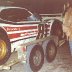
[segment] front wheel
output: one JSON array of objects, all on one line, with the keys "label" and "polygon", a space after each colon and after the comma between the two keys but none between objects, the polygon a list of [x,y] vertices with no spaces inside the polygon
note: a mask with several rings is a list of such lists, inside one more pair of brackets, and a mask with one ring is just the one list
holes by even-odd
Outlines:
[{"label": "front wheel", "polygon": [[39,45],[35,45],[30,54],[29,62],[31,69],[35,72],[37,72],[42,66],[44,62],[44,55],[43,48]]},{"label": "front wheel", "polygon": [[57,51],[57,48],[53,40],[50,40],[47,45],[46,50],[46,58],[48,62],[51,62],[55,59]]},{"label": "front wheel", "polygon": [[0,65],[1,65],[5,63],[7,63],[5,62],[9,59],[11,52],[11,47],[10,42],[7,36],[0,32]]}]

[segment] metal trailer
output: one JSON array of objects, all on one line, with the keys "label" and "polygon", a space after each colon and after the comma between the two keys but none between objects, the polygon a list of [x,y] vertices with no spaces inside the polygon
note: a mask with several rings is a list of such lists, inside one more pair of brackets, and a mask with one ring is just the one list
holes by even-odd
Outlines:
[{"label": "metal trailer", "polygon": [[[51,62],[55,59],[57,52],[57,48],[64,44],[65,43],[65,39],[61,40],[58,42],[58,38],[55,36],[51,36],[41,39],[28,43],[21,45],[21,49],[22,48],[26,46],[26,52],[23,52],[22,56],[23,54],[24,56],[19,57],[24,60],[25,59],[26,59],[26,62],[24,61],[22,62],[26,63],[26,67],[27,69],[26,68],[27,72],[30,71],[30,72],[34,71],[32,72],[39,71],[43,65],[45,60],[46,60],[50,63]],[[20,57],[25,57],[24,59]],[[19,49],[19,51],[20,51],[20,50]],[[25,54],[26,54],[26,55],[25,56]],[[22,60],[21,59],[21,61],[22,61]]]},{"label": "metal trailer", "polygon": [[[51,36],[44,38],[34,41],[24,44],[23,44],[20,46],[19,47],[17,52],[14,51],[9,59],[6,63],[0,66],[0,70],[4,69],[9,70],[12,68],[10,67],[16,64],[21,62],[25,64],[26,62],[26,67],[27,69],[25,70],[29,70],[26,72],[31,71],[29,72],[35,71],[33,72],[38,71],[39,71],[43,64],[45,59],[49,62],[52,62],[55,58],[57,52],[57,48],[64,44],[65,43],[65,39],[61,40],[58,42],[58,37],[56,36]],[[15,55],[16,55],[14,59],[14,57],[11,56]]]},{"label": "metal trailer", "polygon": [[[26,70],[30,71],[30,70],[34,72],[37,71],[35,72],[39,71],[44,63],[45,57],[46,59],[49,63],[53,61],[55,59],[57,52],[57,48],[60,46],[66,41],[64,37],[65,36],[63,32],[62,31],[61,26],[60,28],[59,24],[56,24],[56,23],[51,26],[52,31],[51,29],[51,34],[50,35],[43,38],[43,37],[38,39],[34,41],[32,41],[28,43],[21,45],[19,49],[22,48],[22,50],[18,50],[19,52],[18,54],[20,55],[19,53],[22,53],[20,54],[22,55],[18,57],[21,59],[22,62],[22,59],[24,59],[23,60],[27,65],[26,69],[27,68]],[[55,21],[58,23],[61,21],[57,20]],[[59,30],[56,29],[57,27],[58,29]],[[41,35],[42,34],[38,35],[41,36]],[[24,57],[24,58],[20,58],[23,57]]]}]

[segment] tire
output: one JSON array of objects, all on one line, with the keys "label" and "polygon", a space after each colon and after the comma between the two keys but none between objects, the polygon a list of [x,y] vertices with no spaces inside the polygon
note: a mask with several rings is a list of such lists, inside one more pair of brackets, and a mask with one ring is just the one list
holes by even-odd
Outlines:
[{"label": "tire", "polygon": [[53,23],[51,30],[51,35],[53,35],[58,36],[59,40],[61,40],[63,35],[62,22],[58,20],[55,20]]},{"label": "tire", "polygon": [[57,53],[57,48],[53,40],[50,40],[47,45],[46,48],[46,58],[48,62],[52,62],[55,58]]},{"label": "tire", "polygon": [[0,65],[1,65],[5,63],[6,63],[9,58],[11,54],[11,47],[10,42],[7,36],[6,34],[5,36],[5,32],[3,35],[3,32],[0,32]]},{"label": "tire", "polygon": [[31,51],[29,59],[29,63],[31,68],[33,72],[37,72],[42,66],[44,62],[44,55],[43,48],[39,45],[35,45],[33,49]]}]

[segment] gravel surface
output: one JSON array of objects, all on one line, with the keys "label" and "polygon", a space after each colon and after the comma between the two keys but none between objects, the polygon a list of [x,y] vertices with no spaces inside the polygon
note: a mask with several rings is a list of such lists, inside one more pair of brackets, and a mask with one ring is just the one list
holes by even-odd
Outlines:
[{"label": "gravel surface", "polygon": [[[65,44],[58,48],[57,55],[55,59],[52,63],[49,63],[45,60],[44,64],[40,70],[39,72],[72,72],[72,56],[71,58],[69,47],[67,43],[65,43]],[[13,66],[12,66],[11,70],[4,70],[0,71],[1,72],[30,72],[30,70],[26,71],[26,65],[21,63],[19,63],[17,64]],[[31,72],[32,72],[32,71],[31,70]]]},{"label": "gravel surface", "polygon": [[64,44],[64,45],[58,48],[58,50],[56,58],[52,63],[49,63],[45,62],[44,66],[42,68],[39,72],[72,72],[72,56],[71,58],[69,47],[67,43]]}]

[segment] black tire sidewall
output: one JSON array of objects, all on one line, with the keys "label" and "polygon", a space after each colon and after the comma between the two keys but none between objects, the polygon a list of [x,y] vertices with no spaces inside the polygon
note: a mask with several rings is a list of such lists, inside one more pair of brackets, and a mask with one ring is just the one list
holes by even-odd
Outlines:
[{"label": "black tire sidewall", "polygon": [[[52,62],[55,58],[57,53],[57,48],[53,40],[50,40],[47,45],[46,48],[46,58],[48,62]],[[55,52],[51,58],[49,55],[49,50],[52,45],[55,50]]]},{"label": "black tire sidewall", "polygon": [[60,39],[62,39],[63,34],[62,23],[61,21],[57,20],[56,19],[53,23],[53,24],[51,28],[51,35],[59,36],[57,37]]},{"label": "black tire sidewall", "polygon": [[[29,63],[32,70],[32,71],[37,72],[42,66],[44,62],[44,55],[43,48],[39,45],[35,45],[33,49],[31,51],[29,59]],[[39,65],[37,67],[33,62],[33,58],[36,51],[36,50],[40,51],[41,55],[41,61]]]},{"label": "black tire sidewall", "polygon": [[1,32],[0,33],[0,39],[2,39],[6,44],[6,53],[5,57],[1,60],[0,61],[0,65],[4,64],[5,63],[6,63],[9,58],[11,54],[11,47],[10,40],[9,40],[7,35],[6,35]]}]

